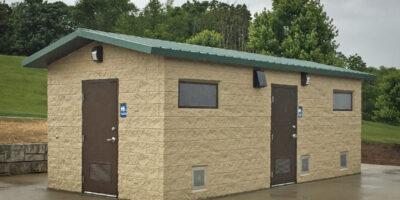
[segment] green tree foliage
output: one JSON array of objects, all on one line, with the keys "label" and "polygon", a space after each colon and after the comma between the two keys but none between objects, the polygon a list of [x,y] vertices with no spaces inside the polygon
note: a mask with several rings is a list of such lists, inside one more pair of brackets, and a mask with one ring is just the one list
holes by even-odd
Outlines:
[{"label": "green tree foliage", "polygon": [[360,71],[364,72],[367,71],[367,67],[365,62],[363,61],[362,57],[357,54],[353,55],[350,55],[347,59],[346,67],[353,70]]},{"label": "green tree foliage", "polygon": [[131,14],[127,14],[120,17],[115,28],[116,32],[135,35],[140,36],[166,40],[183,42],[187,38],[189,37],[187,25],[188,24],[187,20],[186,15],[180,7],[173,7],[173,2],[169,1],[165,6],[161,4],[159,0],[151,0],[141,12]]},{"label": "green tree foliage", "polygon": [[199,45],[213,47],[222,47],[223,45],[224,39],[222,35],[215,31],[205,30],[193,36],[186,41],[186,43],[194,44]]},{"label": "green tree foliage", "polygon": [[11,32],[11,27],[9,23],[9,19],[12,12],[12,9],[6,3],[0,2],[0,48],[0,54],[7,54],[9,51],[10,44],[13,42],[10,40]]},{"label": "green tree foliage", "polygon": [[43,48],[59,38],[72,31],[73,29],[73,23],[70,19],[70,11],[68,6],[61,2],[49,3],[42,0],[25,0],[24,2],[15,4],[10,20],[10,26],[12,26],[12,37],[9,39],[14,42],[12,46],[12,53],[20,55],[29,55]]},{"label": "green tree foliage", "polygon": [[374,113],[374,118],[375,120],[395,125],[400,125],[400,70],[390,69],[385,69],[390,72],[385,76],[379,86],[379,95],[376,101],[376,108],[373,113]]},{"label": "green tree foliage", "polygon": [[[379,93],[378,92],[377,79],[373,79],[375,80],[367,80],[363,81],[362,88],[362,107],[363,119],[368,120],[372,120],[373,118],[373,112],[375,109],[376,100]],[[375,68],[372,67],[368,68],[362,58],[362,57],[357,54],[353,54],[355,55],[351,55],[347,58],[346,58],[344,66],[349,69],[355,70],[358,71],[365,72],[377,75],[379,74],[379,70]]]},{"label": "green tree foliage", "polygon": [[214,0],[209,3],[207,11],[200,19],[200,29],[202,30],[206,29],[210,30],[214,30],[221,34],[224,38],[223,48],[233,49],[240,50],[245,50],[247,45],[248,35],[249,26],[251,18],[251,14],[246,5],[242,4],[234,5],[236,4],[228,4],[220,2]]},{"label": "green tree foliage", "polygon": [[73,18],[79,27],[87,28],[105,31],[113,31],[116,24],[119,18],[124,15],[128,15],[133,12],[137,12],[137,7],[128,0],[79,0],[75,6],[73,10]]},{"label": "green tree foliage", "polygon": [[332,21],[327,15],[322,6],[319,0],[274,0],[272,11],[265,10],[259,14],[256,14],[253,22],[250,27],[250,32],[248,48],[253,51],[269,55],[288,57],[318,62],[328,64],[336,64],[337,56],[336,50],[338,46],[335,40],[338,32]]},{"label": "green tree foliage", "polygon": [[227,48],[241,50],[245,50],[248,37],[248,28],[251,17],[250,13],[245,5],[226,4],[218,1],[204,1],[200,2],[195,0],[186,2],[181,7],[173,7],[173,1],[167,1],[167,5],[163,5],[157,0],[150,0],[146,7],[139,13],[124,15],[119,18],[116,26],[115,31],[122,33],[132,34],[141,36],[181,42],[185,42],[190,37],[205,30],[213,30],[221,34],[224,39],[222,48]]}]

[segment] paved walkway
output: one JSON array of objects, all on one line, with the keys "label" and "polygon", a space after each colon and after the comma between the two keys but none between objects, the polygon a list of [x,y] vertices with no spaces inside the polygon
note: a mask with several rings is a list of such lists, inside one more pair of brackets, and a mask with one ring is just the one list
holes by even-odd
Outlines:
[{"label": "paved walkway", "polygon": [[[400,166],[362,165],[362,174],[326,180],[286,186],[224,197],[213,199],[217,200],[290,200],[296,199],[303,200],[382,200],[400,200]],[[50,190],[46,190],[46,174],[32,174],[34,175],[6,176],[0,177],[0,200],[69,200],[111,200],[107,198],[83,195],[78,193],[73,193]]]}]

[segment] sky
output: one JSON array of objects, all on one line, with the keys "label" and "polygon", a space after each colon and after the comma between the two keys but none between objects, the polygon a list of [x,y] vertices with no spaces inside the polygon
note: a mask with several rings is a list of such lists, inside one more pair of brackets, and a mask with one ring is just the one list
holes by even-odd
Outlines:
[{"label": "sky", "polygon": [[[348,56],[356,53],[361,56],[368,66],[381,66],[396,67],[400,68],[400,0],[321,0],[329,17],[333,19],[333,23],[339,29],[339,35],[337,40],[340,45],[338,50]],[[229,3],[235,3],[246,4],[252,13],[259,12],[265,8],[270,11],[272,4],[272,0],[220,0]],[[138,8],[143,8],[147,4],[148,0],[132,0]],[[68,5],[72,5],[78,0],[62,0]],[[174,5],[180,5],[187,0],[175,0]],[[21,0],[5,0],[8,3],[17,2]],[[48,2],[53,2],[58,0],[48,0]],[[166,0],[159,0],[162,2],[166,2]]]}]

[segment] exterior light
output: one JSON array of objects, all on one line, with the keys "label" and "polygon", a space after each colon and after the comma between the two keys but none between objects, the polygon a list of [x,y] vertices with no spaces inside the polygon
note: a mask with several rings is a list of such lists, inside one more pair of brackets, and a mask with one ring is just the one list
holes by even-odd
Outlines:
[{"label": "exterior light", "polygon": [[267,86],[266,76],[265,75],[264,71],[263,71],[259,69],[254,69],[253,72],[253,87],[256,88],[262,88]]},{"label": "exterior light", "polygon": [[96,46],[94,47],[93,47],[91,52],[92,60],[95,62],[102,62],[103,60],[103,47],[101,46]]},{"label": "exterior light", "polygon": [[304,72],[301,72],[301,84],[302,86],[306,86],[310,84],[310,80],[311,78],[309,74]]}]

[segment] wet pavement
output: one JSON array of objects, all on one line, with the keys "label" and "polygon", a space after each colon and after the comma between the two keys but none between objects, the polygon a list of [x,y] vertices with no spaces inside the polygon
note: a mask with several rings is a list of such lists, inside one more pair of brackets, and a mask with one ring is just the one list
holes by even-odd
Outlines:
[{"label": "wet pavement", "polygon": [[[362,166],[362,174],[343,177],[325,180],[279,187],[263,190],[213,199],[216,200],[290,200],[294,199],[305,200],[381,200],[400,200],[400,166],[363,165]],[[47,174],[33,174],[31,175],[7,176],[0,176],[0,200],[51,200],[55,199],[60,200],[109,200],[112,198],[107,198],[84,195],[78,193],[74,193],[50,190],[46,190],[47,180]]]}]

